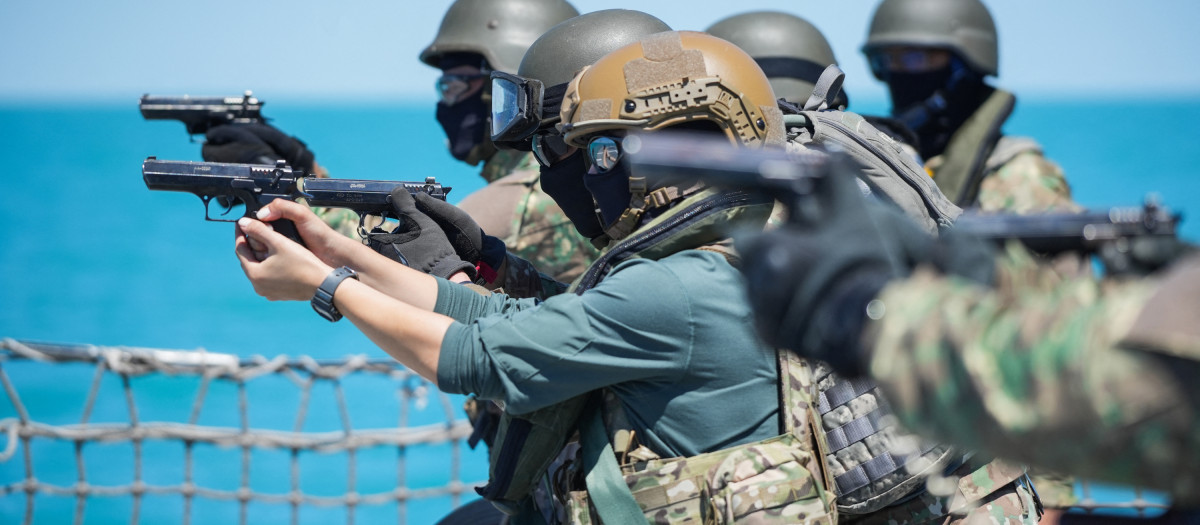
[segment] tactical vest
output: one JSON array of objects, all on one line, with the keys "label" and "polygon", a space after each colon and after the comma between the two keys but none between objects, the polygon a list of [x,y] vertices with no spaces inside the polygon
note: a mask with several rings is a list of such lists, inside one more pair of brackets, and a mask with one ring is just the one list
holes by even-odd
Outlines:
[{"label": "tactical vest", "polygon": [[[848,515],[871,514],[899,504],[924,492],[924,481],[929,475],[948,472],[963,464],[964,457],[949,447],[912,440],[899,429],[897,421],[874,382],[868,378],[845,379],[834,374],[823,364],[817,367],[815,379],[819,393],[818,411],[827,448],[823,450],[827,467],[834,478],[839,512]],[[795,151],[815,149],[844,151],[859,167],[859,181],[873,196],[892,203],[932,234],[950,225],[963,211],[948,200],[912,157],[893,138],[877,129],[856,113],[830,109],[845,75],[835,66],[830,66],[822,75],[812,95],[802,109],[781,103],[788,132],[789,148]],[[1023,475],[1021,469],[1012,469],[1013,476],[990,488],[997,489]]]},{"label": "tactical vest", "polygon": [[[521,523],[557,522],[586,523],[617,523],[698,521],[727,523],[748,519],[763,519],[792,524],[804,516],[816,523],[833,523],[833,495],[825,489],[830,484],[818,451],[815,414],[810,408],[815,402],[811,370],[789,352],[780,352],[781,436],[688,458],[660,458],[645,447],[639,447],[623,419],[623,409],[611,402],[608,409],[597,391],[525,415],[504,414],[491,452],[488,485],[477,491]],[[571,288],[577,294],[596,286],[620,262],[634,258],[659,259],[687,249],[708,249],[725,253],[719,244],[729,223],[763,224],[771,210],[771,201],[744,193],[701,190],[692,195],[681,195],[678,203],[625,238],[611,244]]]}]

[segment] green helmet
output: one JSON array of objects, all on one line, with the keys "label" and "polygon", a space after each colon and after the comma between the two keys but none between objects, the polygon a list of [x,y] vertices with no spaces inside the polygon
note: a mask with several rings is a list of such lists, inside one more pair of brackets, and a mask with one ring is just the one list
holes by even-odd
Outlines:
[{"label": "green helmet", "polygon": [[578,11],[564,0],[456,0],[448,10],[433,42],[420,53],[419,60],[433,67],[439,67],[441,56],[451,53],[475,53],[483,56],[492,69],[511,73],[516,71],[522,57],[530,45],[544,32],[559,22],[578,15]]},{"label": "green helmet", "polygon": [[804,102],[810,97],[817,79],[827,66],[837,63],[830,45],[824,35],[812,24],[801,18],[787,13],[771,11],[758,11],[731,16],[715,23],[707,29],[707,33],[735,44],[756,60],[768,78],[776,96],[794,102]]},{"label": "green helmet", "polygon": [[869,56],[877,49],[888,46],[909,46],[942,48],[954,52],[973,70],[982,75],[998,75],[998,53],[997,34],[994,21],[988,10],[980,0],[884,0],[875,13],[870,26],[867,42],[861,50]]},{"label": "green helmet", "polygon": [[670,30],[669,26],[654,16],[635,10],[612,9],[592,12],[566,20],[549,29],[531,45],[520,63],[518,76],[541,81],[547,88],[568,83],[584,67],[592,64],[609,53],[628,44],[639,41],[645,36]]}]

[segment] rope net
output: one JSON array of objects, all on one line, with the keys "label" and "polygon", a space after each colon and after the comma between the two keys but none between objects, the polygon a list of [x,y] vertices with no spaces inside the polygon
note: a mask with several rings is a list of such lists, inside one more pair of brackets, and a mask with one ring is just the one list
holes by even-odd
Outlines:
[{"label": "rope net", "polygon": [[[463,483],[462,448],[472,429],[467,421],[456,418],[457,408],[450,398],[394,360],[351,356],[338,360],[317,360],[307,356],[264,358],[210,352],[35,343],[0,339],[0,381],[16,416],[0,419],[0,435],[7,437],[0,452],[0,466],[22,453],[24,475],[17,481],[0,484],[0,499],[24,493],[24,523],[32,523],[39,495],[74,498],[73,522],[82,524],[90,497],[131,497],[131,523],[138,523],[148,495],[174,495],[182,498],[182,523],[190,524],[199,500],[236,502],[239,523],[262,520],[249,517],[252,502],[287,506],[291,524],[298,524],[305,507],[344,507],[346,523],[354,523],[357,509],[395,504],[397,523],[407,523],[410,502],[449,497],[452,507],[458,507],[462,495],[482,482]],[[94,367],[78,423],[54,425],[34,419],[7,370],[22,361],[40,365],[51,375],[59,365],[71,363]],[[366,376],[382,378],[399,399],[396,425],[379,428],[354,429],[344,380]],[[169,391],[181,400],[179,377],[198,379],[185,423],[166,421],[144,421],[139,414],[134,378],[168,375],[173,383]],[[280,376],[298,390],[298,402],[291,430],[251,427],[249,384]],[[1082,496],[1074,512],[1123,511],[1142,516],[1160,514],[1166,507],[1163,496],[1129,488],[1118,500],[1093,498],[1093,486],[1084,481],[1075,492]],[[123,484],[89,482],[85,452],[101,444],[125,443],[132,446],[131,482]],[[313,454],[345,454],[346,491],[338,496],[320,495],[302,487],[302,457]],[[77,477],[74,484],[52,484],[38,478],[33,445],[37,440],[71,443]],[[183,444],[182,482],[169,484],[147,482],[145,447],[154,442]],[[196,460],[200,444],[239,450],[236,488],[219,488],[196,481],[211,464]],[[275,492],[253,489],[250,475],[254,454],[266,451],[287,452],[287,491]],[[449,479],[439,486],[412,489],[407,475],[411,450],[441,445],[448,447],[425,454],[450,459],[437,465]],[[366,494],[359,492],[358,458],[374,448],[395,450],[395,473],[373,484],[388,489]],[[236,426],[201,425],[201,413],[216,384],[230,383],[236,391]],[[339,430],[305,431],[315,388],[322,384],[331,385]],[[118,378],[126,422],[92,422],[105,377]],[[411,426],[413,411],[425,408],[432,396],[442,408],[442,422]],[[280,405],[279,388],[272,388],[265,404]],[[233,465],[224,463],[215,468],[227,472]],[[112,401],[100,402],[112,412]],[[281,464],[270,475],[280,477]]]},{"label": "rope net", "polygon": [[[462,481],[462,445],[472,431],[468,422],[456,418],[457,409],[450,398],[394,360],[350,356],[340,360],[318,360],[308,357],[243,358],[235,355],[209,352],[33,343],[7,339],[0,341],[0,381],[16,416],[0,420],[0,434],[7,438],[0,455],[0,466],[21,452],[24,471],[23,479],[0,486],[0,498],[24,492],[24,523],[32,523],[38,496],[74,497],[74,522],[82,524],[90,497],[131,497],[132,505],[131,523],[138,523],[147,495],[176,495],[182,498],[182,523],[192,523],[193,511],[201,500],[237,502],[239,523],[247,523],[251,502],[289,505],[291,524],[299,523],[303,506],[344,507],[346,523],[354,523],[356,510],[363,506],[396,505],[398,523],[406,523],[409,502],[449,497],[452,506],[459,506],[462,494],[480,483]],[[79,423],[54,425],[35,420],[7,370],[23,361],[39,365],[39,378],[53,378],[59,364],[72,363],[94,367]],[[147,421],[140,418],[134,379],[158,375],[198,379],[186,422]],[[367,376],[380,378],[395,391],[399,407],[395,427],[357,429],[352,426],[344,380]],[[283,377],[298,390],[299,401],[291,430],[251,427],[249,384],[271,377]],[[312,453],[345,455],[346,492],[337,496],[320,495],[301,486],[301,458]],[[132,446],[132,481],[124,484],[96,484],[89,480],[86,453],[98,444],[126,443]],[[54,484],[38,479],[33,445],[41,440],[73,443],[77,479],[73,485]],[[448,464],[442,459],[439,475],[449,475],[449,481],[440,486],[410,490],[406,464],[410,450],[448,445]],[[182,444],[184,464],[181,483],[157,484],[147,482],[146,445],[157,441]],[[288,452],[289,491],[269,492],[252,488],[251,471],[254,455],[266,451]],[[373,448],[395,450],[394,476],[377,485],[391,489],[367,494],[359,493],[358,457]],[[237,488],[208,486],[198,480],[208,468],[230,473],[235,466],[226,460],[218,465],[197,460],[197,449],[204,444],[240,451]],[[237,426],[200,425],[206,401],[218,383],[231,383],[236,390]],[[331,385],[340,429],[328,431],[306,431],[315,386]],[[90,421],[99,404],[112,403],[100,395],[105,377],[118,378],[128,420],[115,423]],[[442,422],[410,427],[413,411],[424,409],[432,396],[441,404]],[[262,404],[278,405],[280,397],[276,387]],[[168,393],[181,403],[187,398],[174,387]],[[437,454],[444,459],[447,454],[439,447]]]}]

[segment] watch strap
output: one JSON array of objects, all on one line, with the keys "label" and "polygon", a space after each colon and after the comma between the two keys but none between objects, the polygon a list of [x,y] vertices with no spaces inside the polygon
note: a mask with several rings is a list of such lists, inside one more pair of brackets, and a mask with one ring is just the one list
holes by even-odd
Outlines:
[{"label": "watch strap", "polygon": [[339,285],[347,278],[359,279],[357,273],[348,267],[342,266],[334,270],[328,275],[317,289],[311,301],[312,308],[321,316],[331,322],[336,322],[344,316],[333,305],[333,295]]}]

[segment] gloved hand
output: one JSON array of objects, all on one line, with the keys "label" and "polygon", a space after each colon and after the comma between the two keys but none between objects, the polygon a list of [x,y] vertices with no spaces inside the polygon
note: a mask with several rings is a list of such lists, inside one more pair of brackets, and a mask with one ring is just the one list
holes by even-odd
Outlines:
[{"label": "gloved hand", "polygon": [[864,198],[851,174],[836,169],[831,174],[814,181],[814,192],[805,202],[804,210],[792,210],[792,220],[780,229],[737,239],[737,248],[743,259],[743,269],[748,281],[748,292],[760,334],[769,344],[794,350],[803,356],[825,361],[838,372],[848,376],[861,375],[862,351],[859,341],[869,304],[890,279],[905,275],[934,251],[935,240],[893,208]]},{"label": "gloved hand", "polygon": [[435,221],[417,209],[416,202],[404,187],[398,187],[391,193],[392,207],[400,223],[392,232],[385,232],[377,228],[368,235],[368,245],[376,251],[390,258],[417,270],[446,279],[462,270],[474,280],[476,276],[475,265],[462,259],[457,253],[446,235]]},{"label": "gloved hand", "polygon": [[206,141],[202,148],[202,156],[205,161],[212,162],[263,164],[274,164],[277,159],[285,159],[291,167],[311,173],[314,165],[314,156],[305,143],[294,137],[287,135],[278,129],[267,124],[227,124],[210,128],[206,135]]},{"label": "gloved hand", "polygon": [[415,198],[417,208],[431,219],[438,224],[459,256],[463,260],[476,264],[480,273],[488,283],[495,280],[495,274],[504,260],[507,249],[504,242],[498,238],[486,234],[470,216],[460,208],[424,193],[418,193]]}]

